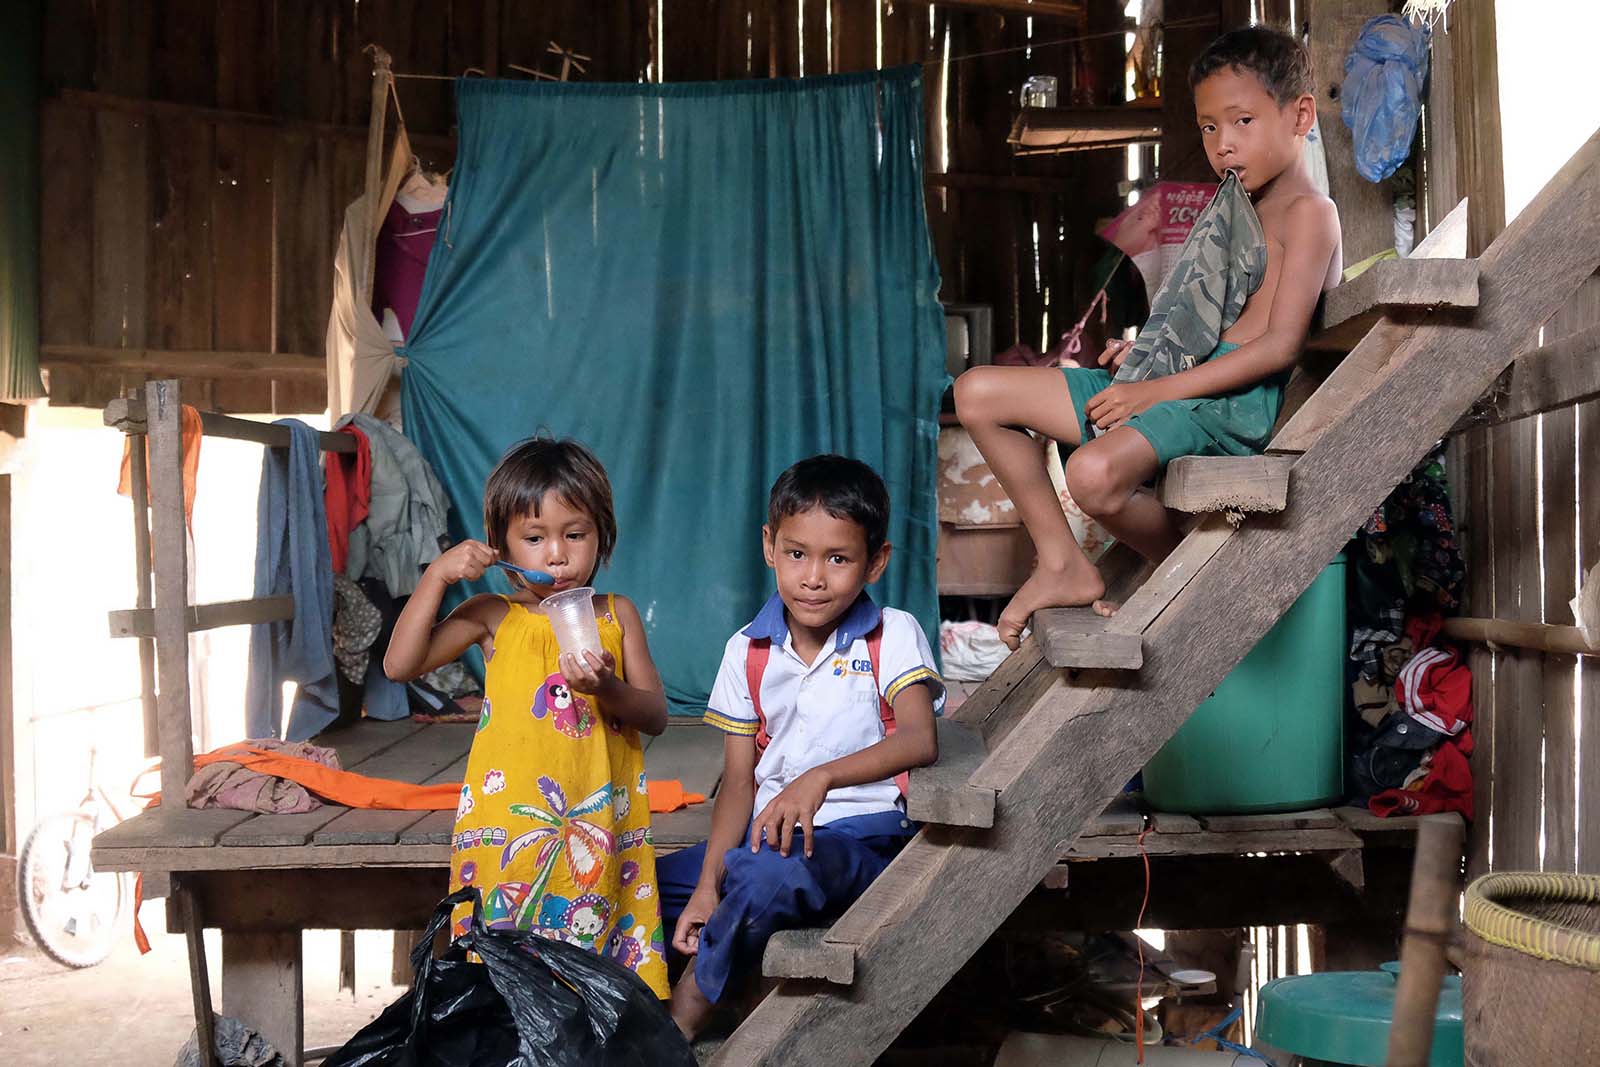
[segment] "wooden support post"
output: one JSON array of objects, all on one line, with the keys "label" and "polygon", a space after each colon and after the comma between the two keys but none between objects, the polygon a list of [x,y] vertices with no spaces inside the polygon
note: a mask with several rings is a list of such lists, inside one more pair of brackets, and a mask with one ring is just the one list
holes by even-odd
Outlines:
[{"label": "wooden support post", "polygon": [[209,973],[205,950],[202,921],[199,905],[191,889],[178,880],[174,882],[172,901],[177,907],[186,940],[190,970],[191,989],[194,1007],[200,1067],[220,1067],[215,1046],[214,1017],[211,999]]},{"label": "wooden support post", "polygon": [[1456,917],[1464,829],[1459,819],[1427,820],[1419,827],[1396,998],[1387,1059],[1388,1067],[1425,1067],[1429,1062],[1439,993],[1446,966],[1445,951]]},{"label": "wooden support post", "polygon": [[1370,182],[1356,173],[1351,134],[1341,117],[1344,62],[1366,19],[1390,12],[1389,0],[1309,0],[1301,8],[1309,28],[1309,45],[1319,123],[1327,163],[1330,194],[1338,205],[1343,237],[1343,259],[1346,264],[1358,262],[1394,245],[1391,195],[1385,186]]},{"label": "wooden support post", "polygon": [[[140,434],[129,438],[130,485],[133,507],[137,609],[148,610],[152,607],[151,541],[149,523],[149,493],[147,439]],[[156,686],[156,647],[153,636],[139,638],[138,647],[140,669],[144,748],[146,759],[159,755]]]},{"label": "wooden support post", "polygon": [[222,979],[222,1011],[253,1029],[278,1051],[288,1067],[301,1067],[303,1060],[303,965],[300,931],[252,932],[224,929],[222,939],[223,972]]},{"label": "wooden support post", "polygon": [[150,456],[150,475],[153,492],[152,525],[158,696],[159,741],[162,804],[168,812],[186,808],[185,787],[193,769],[192,729],[190,712],[188,658],[186,524],[182,475],[181,401],[178,381],[147,382],[145,403]]},{"label": "wooden support post", "polygon": [[1478,256],[1505,227],[1504,170],[1498,80],[1498,63],[1495,4],[1485,2],[1457,4],[1450,13],[1451,60],[1454,85],[1454,128],[1458,166],[1457,192],[1468,201],[1468,256]]}]

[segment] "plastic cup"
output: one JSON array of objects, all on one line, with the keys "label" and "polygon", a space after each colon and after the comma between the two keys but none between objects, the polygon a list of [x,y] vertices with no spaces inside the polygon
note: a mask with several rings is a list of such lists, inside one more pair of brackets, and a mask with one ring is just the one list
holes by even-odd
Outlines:
[{"label": "plastic cup", "polygon": [[584,663],[583,651],[592,651],[598,659],[603,654],[593,604],[594,588],[585,586],[554,593],[544,598],[542,605],[550,621],[561,652],[572,655]]}]

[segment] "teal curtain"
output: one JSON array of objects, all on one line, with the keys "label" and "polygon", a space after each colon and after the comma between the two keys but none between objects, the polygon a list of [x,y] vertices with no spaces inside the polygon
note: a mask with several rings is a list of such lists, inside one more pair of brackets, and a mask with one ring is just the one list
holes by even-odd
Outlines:
[{"label": "teal curtain", "polygon": [[915,614],[935,639],[936,438],[938,401],[945,386],[943,316],[923,205],[921,73],[913,68],[811,79],[659,85],[594,85],[468,80],[458,81],[459,149],[448,202],[409,342],[402,397],[406,431],[434,466],[451,496],[453,536],[482,536],[481,490],[493,463],[510,443],[541,430],[579,439],[596,451],[615,483],[620,538],[615,561],[596,583],[637,602],[676,713],[702,712],[726,638],[754,614],[773,587],[759,548],[767,491],[777,475],[794,460],[828,450],[858,457],[883,474],[892,495],[894,557],[875,596]]}]

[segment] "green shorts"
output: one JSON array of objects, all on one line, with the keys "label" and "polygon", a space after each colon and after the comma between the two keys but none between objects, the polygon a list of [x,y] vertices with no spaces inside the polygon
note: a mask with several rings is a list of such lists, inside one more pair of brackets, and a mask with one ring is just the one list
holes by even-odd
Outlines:
[{"label": "green shorts", "polygon": [[[1283,400],[1284,376],[1278,375],[1237,392],[1219,396],[1160,402],[1129,419],[1126,424],[1140,433],[1152,445],[1163,468],[1174,458],[1187,455],[1241,456],[1259,454],[1268,443]],[[1082,442],[1093,440],[1090,421],[1084,412],[1089,399],[1114,383],[1113,372],[1096,368],[1063,368]],[[1208,359],[1224,355],[1239,346],[1223,341]]]}]

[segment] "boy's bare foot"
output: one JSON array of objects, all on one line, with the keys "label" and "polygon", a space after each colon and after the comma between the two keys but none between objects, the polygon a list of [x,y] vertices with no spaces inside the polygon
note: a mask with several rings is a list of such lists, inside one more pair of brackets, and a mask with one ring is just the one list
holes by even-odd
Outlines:
[{"label": "boy's bare foot", "polygon": [[1034,612],[1043,608],[1084,606],[1094,603],[1105,593],[1105,584],[1097,570],[1085,561],[1081,568],[1056,570],[1037,567],[1003,610],[997,625],[1000,638],[1012,651],[1019,647],[1021,634]]},{"label": "boy's bare foot", "polygon": [[1093,603],[1093,609],[1097,615],[1108,618],[1114,615],[1120,609],[1120,604],[1109,600],[1099,599]]}]

